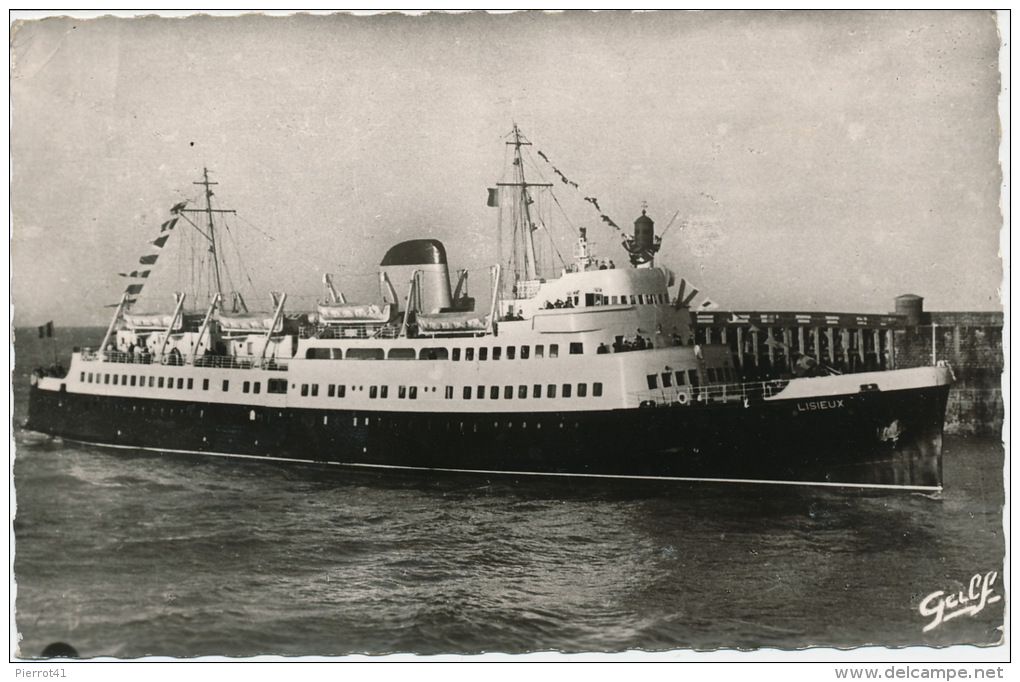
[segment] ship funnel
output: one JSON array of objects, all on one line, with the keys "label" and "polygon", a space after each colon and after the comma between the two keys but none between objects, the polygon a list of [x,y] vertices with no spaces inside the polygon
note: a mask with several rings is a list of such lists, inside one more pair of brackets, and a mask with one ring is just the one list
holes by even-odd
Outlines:
[{"label": "ship funnel", "polygon": [[[433,313],[451,309],[451,298],[447,259],[445,248],[439,240],[419,239],[402,242],[394,246],[387,252],[380,265],[383,299],[388,303],[394,303],[402,307],[403,300],[393,300],[395,291],[404,292],[417,270],[419,273],[415,288],[416,294],[412,305],[420,312]],[[385,285],[387,280],[390,286]]]}]

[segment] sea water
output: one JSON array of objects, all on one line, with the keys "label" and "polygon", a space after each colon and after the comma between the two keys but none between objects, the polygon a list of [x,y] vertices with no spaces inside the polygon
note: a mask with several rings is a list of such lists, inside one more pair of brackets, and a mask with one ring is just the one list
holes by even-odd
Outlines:
[{"label": "sea water", "polygon": [[946,437],[945,490],[941,495],[781,486],[586,482],[582,480],[357,475],[305,466],[103,449],[23,431],[29,370],[47,360],[45,340],[21,337],[15,378],[14,537],[15,615],[22,657],[37,657],[50,642],[68,642],[84,657],[311,655],[359,653],[604,652],[643,650],[993,644],[1000,641],[1003,618],[1003,448],[997,439]]}]

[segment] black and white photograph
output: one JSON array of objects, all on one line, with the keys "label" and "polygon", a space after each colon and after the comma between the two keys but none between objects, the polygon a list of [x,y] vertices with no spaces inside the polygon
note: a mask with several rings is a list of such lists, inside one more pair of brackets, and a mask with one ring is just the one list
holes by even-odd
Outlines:
[{"label": "black and white photograph", "polygon": [[10,13],[11,392],[11,662],[20,666],[156,661],[600,661],[823,664],[811,677],[941,678],[952,663],[972,676],[1001,677],[1008,648],[1008,393],[1008,11],[482,11]]}]

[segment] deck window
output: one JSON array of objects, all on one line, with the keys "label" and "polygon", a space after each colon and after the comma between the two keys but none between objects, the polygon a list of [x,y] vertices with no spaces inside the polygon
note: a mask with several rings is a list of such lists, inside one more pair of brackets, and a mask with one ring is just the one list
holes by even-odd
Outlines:
[{"label": "deck window", "polygon": [[471,397],[472,391],[471,386],[464,386],[463,391],[463,399],[467,400],[471,399]]},{"label": "deck window", "polygon": [[378,391],[377,386],[371,386],[370,388],[369,395],[370,399],[376,399],[378,394]]},{"label": "deck window", "polygon": [[244,381],[242,385],[242,392],[245,393],[249,393],[250,389],[250,382],[248,381]]},{"label": "deck window", "polygon": [[697,371],[691,368],[688,372],[689,381],[690,385],[696,387],[700,385],[700,380]]},{"label": "deck window", "polygon": [[461,357],[461,349],[459,348],[453,348],[452,351],[452,358],[450,358],[454,361],[460,361]]},{"label": "deck window", "polygon": [[306,349],[306,359],[314,359],[321,360],[330,359],[331,355],[330,348],[314,347]]},{"label": "deck window", "polygon": [[[165,381],[164,377],[159,377],[158,380],[158,388],[163,388],[164,386]],[[226,382],[223,383],[226,385]],[[226,387],[223,389],[226,390]]]},{"label": "deck window", "polygon": [[572,391],[572,384],[562,384],[562,397],[567,398],[571,397]]},{"label": "deck window", "polygon": [[499,398],[499,386],[491,386],[490,388],[489,395],[490,399],[495,400]]},{"label": "deck window", "polygon": [[514,394],[514,390],[513,386],[504,386],[504,399],[508,400],[512,399]]},{"label": "deck window", "polygon": [[480,385],[477,388],[476,398],[479,399],[484,399],[485,397],[485,392],[484,388],[486,387]]},{"label": "deck window", "polygon": [[388,360],[413,360],[418,359],[414,349],[408,348],[396,348],[389,351]]},{"label": "deck window", "polygon": [[117,375],[113,375],[113,385],[118,385],[119,376]]},{"label": "deck window", "polygon": [[319,388],[318,384],[312,384],[310,387],[311,392],[311,396],[314,397],[318,396],[318,388]]},{"label": "deck window", "polygon": [[184,381],[183,377],[181,377],[177,379],[177,389],[182,390],[184,385]]},{"label": "deck window", "polygon": [[[255,394],[259,394],[261,390],[261,382],[256,381],[253,385],[253,393]],[[190,387],[190,382],[191,380],[189,378],[189,389]]]},{"label": "deck window", "polygon": [[465,361],[474,361],[474,348],[466,348],[464,352],[465,352]]},{"label": "deck window", "polygon": [[94,373],[90,372],[89,374],[88,372],[88,381],[89,383],[93,383],[94,377]]},{"label": "deck window", "polygon": [[502,348],[497,346],[498,347],[493,347],[492,352],[492,360],[496,361],[500,360]]},{"label": "deck window", "polygon": [[603,384],[600,382],[595,382],[593,385],[593,397],[601,397],[603,394]]},{"label": "deck window", "polygon": [[569,354],[583,354],[583,343],[579,342],[571,342],[569,348]]},{"label": "deck window", "polygon": [[549,353],[548,358],[558,358],[558,344],[550,344],[549,349]]},{"label": "deck window", "polygon": [[528,389],[526,385],[520,385],[518,388],[518,399],[526,399],[528,395]]},{"label": "deck window", "polygon": [[398,388],[398,399],[406,399],[407,393],[406,386],[400,385]]},{"label": "deck window", "polygon": [[530,351],[530,346],[526,345],[522,345],[520,351],[520,357],[522,360],[529,359]]},{"label": "deck window", "polygon": [[479,361],[487,361],[488,349],[489,348],[483,347],[479,348],[478,357]]},{"label": "deck window", "polygon": [[347,360],[381,360],[385,357],[383,349],[379,348],[352,348],[347,350],[346,354]]},{"label": "deck window", "polygon": [[205,378],[207,379],[203,379],[202,390],[208,390],[209,388],[209,379]]},{"label": "deck window", "polygon": [[384,385],[380,387],[380,398],[385,399],[389,398],[388,397],[388,385]]},{"label": "deck window", "polygon": [[81,382],[85,382],[86,373],[85,372],[81,372],[80,379]]},{"label": "deck window", "polygon": [[[227,391],[229,390],[229,380],[223,380],[222,383],[222,391],[226,392]],[[162,384],[162,379],[160,379],[160,384]]]},{"label": "deck window", "polygon": [[516,346],[508,346],[506,349],[506,359],[511,360],[515,359],[516,351]]},{"label": "deck window", "polygon": [[540,384],[533,385],[533,390],[532,394],[533,398],[541,398],[542,393]]},{"label": "deck window", "polygon": [[661,374],[662,384],[663,388],[668,388],[672,386],[672,374],[669,372],[664,372]]},{"label": "deck window", "polygon": [[686,385],[685,373],[683,370],[679,370],[675,372],[676,383],[677,387]]},{"label": "deck window", "polygon": [[413,400],[417,398],[417,387],[412,385],[409,389],[409,398]]},{"label": "deck window", "polygon": [[301,387],[301,396],[306,398],[309,394],[309,388],[308,384],[302,384]]},{"label": "deck window", "polygon": [[577,389],[577,397],[587,397],[587,383],[579,383]]},{"label": "deck window", "polygon": [[647,384],[649,389],[653,390],[658,388],[658,378],[656,374],[647,375]]},{"label": "deck window", "polygon": [[[188,390],[192,390],[194,386],[194,382],[193,378],[188,378],[187,381],[187,388]],[[258,382],[256,382],[256,391],[254,392],[258,393],[257,386],[258,388]]]},{"label": "deck window", "polygon": [[277,394],[286,394],[288,385],[287,380],[283,379],[269,379],[267,383],[267,392]]},{"label": "deck window", "polygon": [[345,397],[346,389],[345,385],[337,385],[337,398],[341,398]]},{"label": "deck window", "polygon": [[443,347],[432,347],[422,349],[419,354],[419,359],[424,360],[447,360],[449,356],[449,352],[447,348]]},{"label": "deck window", "polygon": [[548,398],[555,398],[557,392],[556,388],[557,388],[555,384],[548,384],[546,394]]},{"label": "deck window", "polygon": [[446,386],[444,395],[445,399],[449,399],[448,400],[453,398],[454,391],[452,386]]},{"label": "deck window", "polygon": [[327,397],[335,397],[336,390],[336,386],[332,384],[328,385],[327,393]]},{"label": "deck window", "polygon": [[130,378],[130,385],[132,386],[136,386],[137,384],[137,376],[135,375],[131,375]]},{"label": "deck window", "polygon": [[544,345],[540,344],[535,346],[535,358],[542,358],[544,355]]}]

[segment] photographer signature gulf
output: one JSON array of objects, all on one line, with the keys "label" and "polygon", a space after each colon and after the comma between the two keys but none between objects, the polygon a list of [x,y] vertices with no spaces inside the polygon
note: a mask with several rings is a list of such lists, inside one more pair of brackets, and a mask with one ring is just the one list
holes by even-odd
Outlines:
[{"label": "photographer signature gulf", "polygon": [[922,599],[918,608],[921,616],[933,619],[923,628],[923,632],[931,631],[946,621],[965,615],[976,616],[988,606],[1001,600],[1002,596],[995,593],[994,586],[998,577],[997,571],[975,574],[970,580],[966,589],[955,592],[948,592],[940,590],[931,593]]}]

